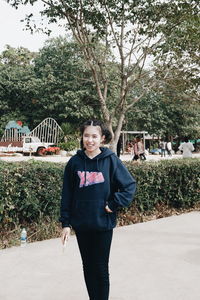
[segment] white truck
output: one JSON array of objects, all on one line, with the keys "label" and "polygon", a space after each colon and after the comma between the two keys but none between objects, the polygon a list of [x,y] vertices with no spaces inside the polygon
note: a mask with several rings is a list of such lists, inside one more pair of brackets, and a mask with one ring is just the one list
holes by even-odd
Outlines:
[{"label": "white truck", "polygon": [[51,152],[55,152],[60,149],[58,147],[54,147],[53,144],[52,144],[41,142],[39,138],[38,137],[30,136],[24,136],[21,141],[0,141],[0,152],[7,153],[23,153],[24,155],[29,154],[36,154],[40,156],[44,155],[49,150],[51,150]]}]

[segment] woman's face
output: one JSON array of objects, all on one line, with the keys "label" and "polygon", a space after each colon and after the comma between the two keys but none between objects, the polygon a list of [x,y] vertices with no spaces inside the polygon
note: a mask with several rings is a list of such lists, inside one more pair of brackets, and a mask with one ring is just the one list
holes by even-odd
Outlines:
[{"label": "woman's face", "polygon": [[99,148],[104,138],[104,136],[102,136],[101,129],[99,126],[87,126],[84,131],[83,134],[83,145],[87,152],[94,155],[98,153],[99,152]]}]

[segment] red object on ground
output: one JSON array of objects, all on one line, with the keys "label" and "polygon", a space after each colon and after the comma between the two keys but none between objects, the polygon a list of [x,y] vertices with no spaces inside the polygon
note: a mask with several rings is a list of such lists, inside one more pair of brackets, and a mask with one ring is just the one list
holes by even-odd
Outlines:
[{"label": "red object on ground", "polygon": [[43,152],[43,154],[47,153],[48,152],[55,153],[61,149],[58,147],[47,147],[49,148],[44,149],[46,148],[42,149],[41,148],[41,152]]}]

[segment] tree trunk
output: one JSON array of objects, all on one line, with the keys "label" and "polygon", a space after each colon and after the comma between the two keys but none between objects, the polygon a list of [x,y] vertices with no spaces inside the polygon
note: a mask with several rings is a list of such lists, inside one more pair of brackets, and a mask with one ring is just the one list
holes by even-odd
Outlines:
[{"label": "tree trunk", "polygon": [[119,118],[116,130],[115,130],[113,138],[110,144],[110,147],[109,148],[115,153],[117,153],[117,145],[120,135],[123,124],[123,123],[125,116],[124,112],[122,112],[119,117]]}]

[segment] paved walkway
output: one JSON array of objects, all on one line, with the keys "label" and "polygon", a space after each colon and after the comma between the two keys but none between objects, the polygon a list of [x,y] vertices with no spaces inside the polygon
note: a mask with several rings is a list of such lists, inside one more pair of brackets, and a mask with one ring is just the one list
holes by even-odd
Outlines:
[{"label": "paved walkway", "polygon": [[[35,156],[24,156],[20,154],[16,155],[18,156],[0,156],[0,162],[1,160],[4,161],[12,162],[19,161],[28,161],[31,159],[38,161],[54,162],[59,163],[66,163],[70,158],[70,156],[53,155],[49,155],[41,157]],[[174,154],[174,155],[170,157],[167,154],[166,157],[162,157],[159,155],[154,155],[150,154],[146,156],[148,162],[149,161],[169,160],[174,159],[182,159],[182,155],[180,154]],[[134,156],[130,154],[126,154],[124,155],[120,155],[120,159],[123,161],[131,161],[133,157]],[[193,158],[200,158],[200,153],[193,153]]]},{"label": "paved walkway", "polygon": [[[110,267],[111,279],[111,287],[110,300],[196,300],[200,299],[200,211],[138,224],[122,227],[115,229],[111,253]],[[88,300],[83,280],[80,258],[75,237],[72,236],[64,253],[59,239],[55,239],[29,244],[24,248],[16,247],[0,251],[0,299],[5,300]]]}]

